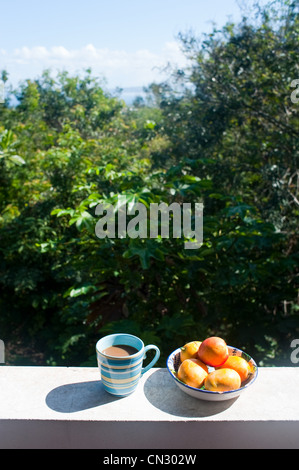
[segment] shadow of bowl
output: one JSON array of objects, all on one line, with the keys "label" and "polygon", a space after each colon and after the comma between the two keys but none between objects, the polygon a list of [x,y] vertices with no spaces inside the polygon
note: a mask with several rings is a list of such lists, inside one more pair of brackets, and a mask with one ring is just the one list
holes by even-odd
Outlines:
[{"label": "shadow of bowl", "polygon": [[223,401],[215,402],[199,400],[183,393],[176,385],[166,369],[159,369],[150,375],[146,380],[144,384],[144,393],[149,402],[157,408],[172,415],[189,418],[196,418],[212,416],[222,412],[229,408],[238,398],[238,397]]}]

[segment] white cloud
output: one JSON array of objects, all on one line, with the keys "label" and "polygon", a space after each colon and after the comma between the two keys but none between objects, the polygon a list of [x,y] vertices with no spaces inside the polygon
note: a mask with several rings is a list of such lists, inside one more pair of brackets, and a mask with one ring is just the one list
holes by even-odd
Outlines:
[{"label": "white cloud", "polygon": [[177,42],[167,42],[158,54],[147,49],[137,50],[133,52],[128,52],[124,50],[113,50],[106,48],[96,48],[92,43],[77,49],[68,49],[63,46],[55,46],[48,48],[41,46],[30,47],[24,46],[9,52],[0,48],[0,57],[1,69],[5,68],[9,72],[11,81],[15,82],[29,78],[34,78],[44,70],[49,68],[54,71],[61,70],[69,70],[72,74],[90,67],[94,74],[105,78],[110,87],[118,86],[123,87],[148,85],[151,81],[161,81],[164,77],[159,69],[163,68],[168,62],[181,66],[186,62]]}]

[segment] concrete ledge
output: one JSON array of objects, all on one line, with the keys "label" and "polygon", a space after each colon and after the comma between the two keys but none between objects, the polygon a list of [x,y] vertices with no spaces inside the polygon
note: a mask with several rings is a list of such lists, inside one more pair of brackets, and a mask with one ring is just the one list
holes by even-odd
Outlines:
[{"label": "concrete ledge", "polygon": [[181,392],[171,379],[167,369],[153,369],[144,375],[135,393],[125,398],[113,398],[102,389],[98,368],[17,367],[1,366],[0,371],[0,449],[38,448],[111,449],[175,449],[250,448],[299,448],[299,368],[260,368],[258,378],[252,386],[237,399],[218,403],[199,401]]}]

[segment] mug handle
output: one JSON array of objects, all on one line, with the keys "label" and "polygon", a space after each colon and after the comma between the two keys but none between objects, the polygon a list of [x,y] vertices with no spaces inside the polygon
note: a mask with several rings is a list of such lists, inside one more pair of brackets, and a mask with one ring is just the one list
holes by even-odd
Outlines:
[{"label": "mug handle", "polygon": [[158,361],[158,360],[160,356],[160,351],[158,347],[154,345],[146,345],[144,349],[144,357],[145,359],[146,352],[150,350],[150,349],[154,349],[156,352],[154,357],[150,363],[145,367],[143,367],[141,371],[141,375],[142,375],[155,365],[154,364]]}]

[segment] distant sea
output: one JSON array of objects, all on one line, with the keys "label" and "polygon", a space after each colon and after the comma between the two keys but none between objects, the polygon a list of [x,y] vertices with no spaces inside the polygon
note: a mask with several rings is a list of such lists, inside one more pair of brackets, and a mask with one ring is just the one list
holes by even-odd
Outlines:
[{"label": "distant sea", "polygon": [[115,96],[115,95],[120,97],[120,98],[124,100],[127,105],[131,105],[136,98],[139,97],[145,98],[146,97],[146,93],[144,91],[143,87],[123,87],[125,88],[120,88],[121,92],[116,89],[112,90],[109,90],[112,95]]},{"label": "distant sea", "polygon": [[[109,89],[108,92],[113,95],[111,96],[116,96],[125,101],[125,102],[128,106],[132,105],[132,104],[137,97],[141,97],[145,99],[146,95],[144,91],[143,87],[124,87],[126,88],[113,89]],[[10,106],[16,106],[18,105],[18,101],[16,97],[11,95],[10,100]]]}]

